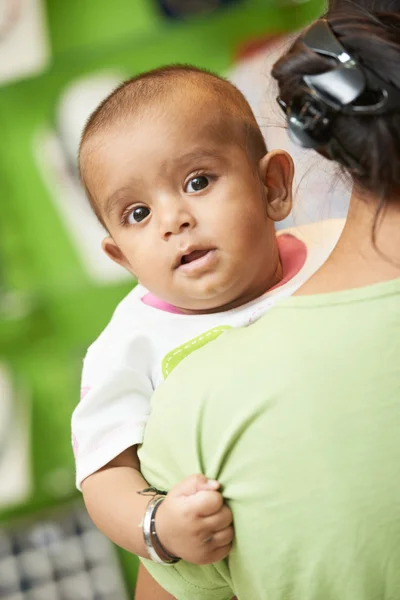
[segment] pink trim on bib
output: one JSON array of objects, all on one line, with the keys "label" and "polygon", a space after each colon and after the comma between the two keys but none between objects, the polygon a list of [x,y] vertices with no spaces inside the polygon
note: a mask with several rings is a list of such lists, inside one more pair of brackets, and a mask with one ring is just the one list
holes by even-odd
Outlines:
[{"label": "pink trim on bib", "polygon": [[280,287],[287,283],[297,275],[303,267],[307,258],[307,248],[305,243],[291,234],[281,234],[277,239],[278,246],[283,272],[283,278],[278,284],[269,290],[267,292]]},{"label": "pink trim on bib", "polygon": [[[277,240],[279,252],[283,270],[283,277],[279,284],[270,289],[276,289],[289,282],[301,270],[305,263],[307,256],[307,248],[304,242],[303,242],[291,234],[282,234],[277,236]],[[162,311],[177,314],[184,314],[178,308],[163,301],[149,292],[141,298],[142,303]]]},{"label": "pink trim on bib", "polygon": [[184,314],[178,308],[163,301],[158,298],[149,292],[149,293],[145,294],[141,299],[142,302],[147,305],[162,311],[177,314]]},{"label": "pink trim on bib", "polygon": [[91,386],[82,386],[80,392],[80,400],[83,400],[88,393],[90,392],[91,388]]}]

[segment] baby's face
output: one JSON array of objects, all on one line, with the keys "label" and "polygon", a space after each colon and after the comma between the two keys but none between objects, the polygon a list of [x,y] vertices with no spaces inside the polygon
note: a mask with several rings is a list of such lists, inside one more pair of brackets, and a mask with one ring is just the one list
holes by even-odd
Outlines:
[{"label": "baby's face", "polygon": [[162,300],[188,311],[208,311],[236,306],[256,297],[265,291],[275,250],[274,226],[267,216],[264,187],[257,168],[239,144],[221,138],[221,132],[216,130],[215,119],[206,111],[195,111],[175,106],[173,110],[165,111],[153,109],[114,128],[93,141],[88,160],[86,180],[110,234],[102,245],[109,256],[131,271],[145,287]]}]

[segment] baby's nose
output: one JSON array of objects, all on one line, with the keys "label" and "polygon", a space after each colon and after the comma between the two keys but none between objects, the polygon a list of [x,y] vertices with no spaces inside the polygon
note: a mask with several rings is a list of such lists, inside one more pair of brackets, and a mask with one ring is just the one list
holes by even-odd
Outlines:
[{"label": "baby's nose", "polygon": [[171,237],[191,228],[195,225],[195,220],[193,216],[189,211],[181,209],[175,210],[169,209],[171,210],[166,209],[165,213],[161,222],[160,232],[163,239],[167,240]]}]

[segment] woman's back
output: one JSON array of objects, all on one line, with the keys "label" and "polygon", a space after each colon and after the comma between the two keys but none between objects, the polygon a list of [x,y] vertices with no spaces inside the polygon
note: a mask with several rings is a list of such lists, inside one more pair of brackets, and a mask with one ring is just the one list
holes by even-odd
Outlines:
[{"label": "woman's back", "polygon": [[[200,568],[182,564],[172,571],[149,564],[151,570],[167,588],[172,577],[174,594],[181,590],[180,598],[229,598],[229,589],[244,599],[360,600],[400,598],[400,435],[400,279],[368,287],[330,294],[294,297],[283,301],[272,311],[246,330],[232,331],[186,360],[185,368],[171,375],[159,400],[156,393],[154,411],[147,430],[144,449],[141,456],[143,471],[152,484],[164,488],[192,471],[194,466],[220,481],[234,514],[236,541],[227,564]],[[187,386],[187,399],[181,395],[182,385]],[[163,457],[162,465],[152,457]]]}]

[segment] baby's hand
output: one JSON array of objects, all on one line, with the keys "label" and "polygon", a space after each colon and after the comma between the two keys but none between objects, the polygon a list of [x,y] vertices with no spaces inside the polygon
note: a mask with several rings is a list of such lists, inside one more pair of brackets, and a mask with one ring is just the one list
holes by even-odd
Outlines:
[{"label": "baby's hand", "polygon": [[232,514],[229,508],[224,503],[222,495],[218,490],[220,486],[217,481],[209,480],[203,475],[194,475],[187,478],[175,486],[167,495],[157,512],[156,521],[157,534],[161,543],[170,554],[196,564],[207,564],[219,561],[226,557],[231,550],[233,535]]}]

